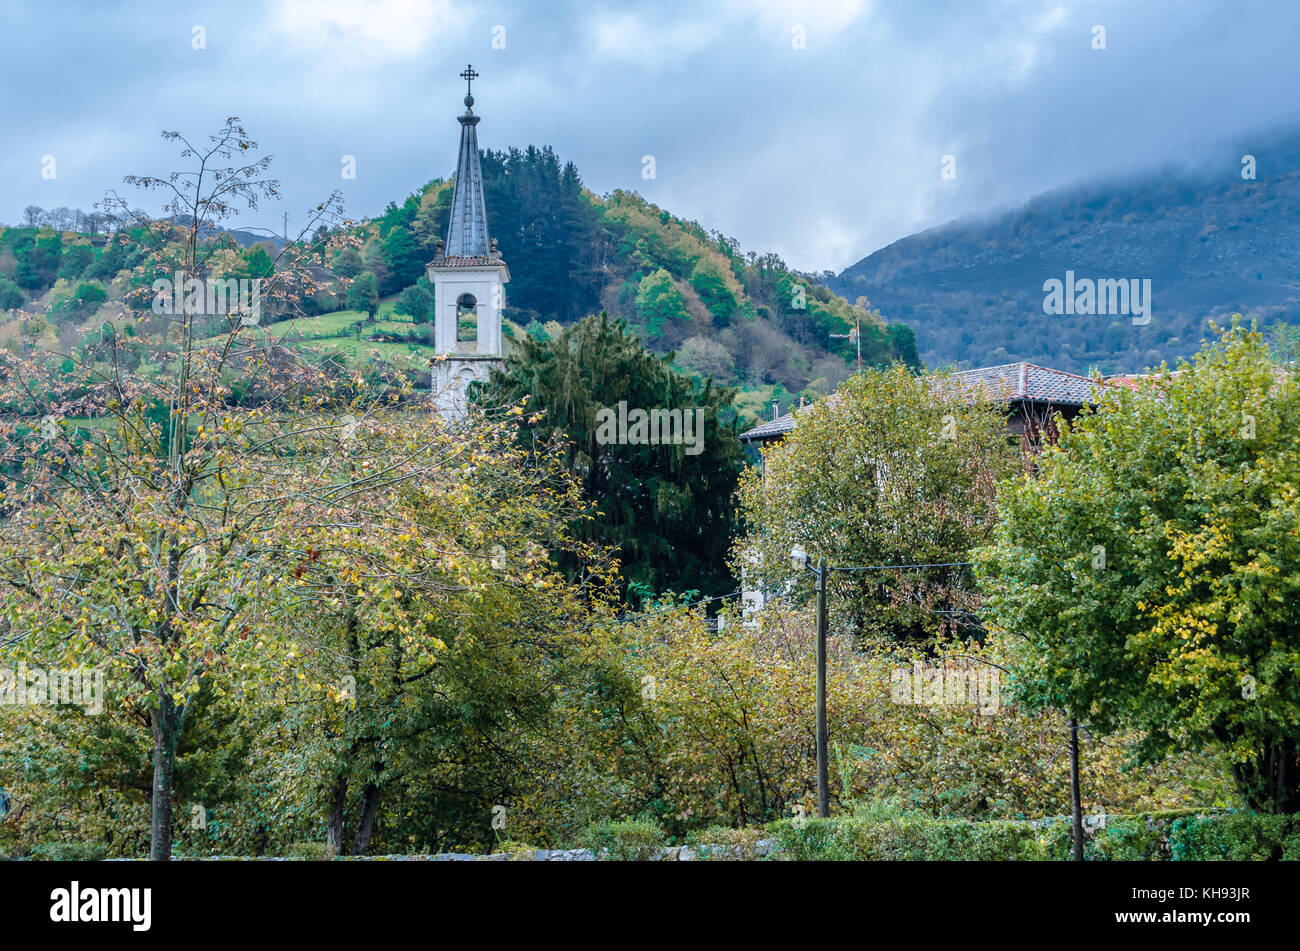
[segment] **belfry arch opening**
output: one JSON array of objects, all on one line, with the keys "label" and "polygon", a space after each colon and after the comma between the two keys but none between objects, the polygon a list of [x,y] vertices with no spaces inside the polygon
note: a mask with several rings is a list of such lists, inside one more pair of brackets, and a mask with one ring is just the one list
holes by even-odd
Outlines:
[{"label": "belfry arch opening", "polygon": [[457,319],[457,342],[475,342],[478,338],[478,324],[477,301],[473,294],[465,293],[459,296],[456,303]]}]

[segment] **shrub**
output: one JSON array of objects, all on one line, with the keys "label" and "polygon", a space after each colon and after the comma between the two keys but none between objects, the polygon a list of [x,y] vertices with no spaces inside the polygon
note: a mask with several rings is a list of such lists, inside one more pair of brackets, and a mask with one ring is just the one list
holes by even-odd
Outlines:
[{"label": "shrub", "polygon": [[[862,814],[851,817],[774,822],[768,827],[779,845],[779,859],[833,861],[856,860],[948,861],[977,860],[1069,860],[1072,854],[1071,825],[1069,818],[1057,817],[1035,823],[1025,820],[942,820],[917,816],[877,816]],[[1229,812],[1205,815],[1174,812],[1109,818],[1106,824],[1086,837],[1084,859],[1097,861],[1228,860],[1300,860],[1300,817]]]},{"label": "shrub", "polygon": [[1103,860],[1128,861],[1154,861],[1166,858],[1168,823],[1149,817],[1123,817],[1108,820],[1085,845],[1085,857]]},{"label": "shrub", "polygon": [[758,828],[744,828],[734,829],[723,826],[712,826],[691,837],[689,842],[699,859],[709,861],[750,861],[759,859],[758,844],[762,836],[762,830]]},{"label": "shrub", "polygon": [[1021,821],[945,821],[925,817],[901,816],[877,821],[865,815],[850,818],[805,820],[798,828],[792,820],[783,820],[769,826],[780,846],[782,859],[831,861],[860,860],[946,861],[1035,860],[1054,858],[1052,836],[1041,834],[1032,823]]},{"label": "shrub", "polygon": [[645,861],[657,859],[665,840],[664,831],[653,817],[643,816],[635,819],[597,822],[588,826],[579,836],[579,846],[591,849],[597,858],[621,861]]},{"label": "shrub", "polygon": [[92,311],[108,299],[108,295],[103,286],[96,282],[81,282],[72,298],[81,305],[83,310],[88,313]]},{"label": "shrub", "polygon": [[34,850],[32,857],[39,860],[54,861],[99,861],[105,859],[105,853],[102,847],[97,844],[84,842],[74,843],[49,843]]},{"label": "shrub", "polygon": [[305,861],[332,861],[335,857],[336,852],[333,846],[327,843],[319,842],[295,842],[289,844],[285,851],[285,857]]},{"label": "shrub", "polygon": [[507,839],[501,841],[495,845],[491,851],[495,854],[507,854],[511,861],[531,861],[535,859],[538,847],[530,843]]},{"label": "shrub", "polygon": [[851,857],[841,853],[839,843],[835,841],[834,835],[836,819],[779,820],[768,825],[768,829],[776,840],[778,848],[777,857],[784,860],[805,861],[844,859]]},{"label": "shrub", "polygon": [[1277,859],[1300,860],[1300,819],[1293,816],[1236,812],[1205,816],[1186,816],[1173,821],[1169,839],[1171,858],[1176,861],[1199,860],[1227,860],[1232,861]]}]

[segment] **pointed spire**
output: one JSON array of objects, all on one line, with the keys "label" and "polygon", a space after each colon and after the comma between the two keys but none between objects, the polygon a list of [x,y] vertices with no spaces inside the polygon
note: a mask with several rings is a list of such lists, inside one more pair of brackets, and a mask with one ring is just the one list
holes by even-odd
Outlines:
[{"label": "pointed spire", "polygon": [[482,179],[476,132],[476,126],[480,118],[471,112],[474,100],[470,91],[472,80],[478,76],[471,65],[459,75],[467,81],[466,112],[457,118],[461,125],[461,137],[445,255],[449,257],[487,257],[490,253]]}]

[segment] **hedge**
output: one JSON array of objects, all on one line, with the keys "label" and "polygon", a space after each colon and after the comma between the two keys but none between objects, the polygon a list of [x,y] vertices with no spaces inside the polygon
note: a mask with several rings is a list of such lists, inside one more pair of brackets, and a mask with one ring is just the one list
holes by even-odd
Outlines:
[{"label": "hedge", "polygon": [[[1071,856],[1071,825],[1068,817],[1007,821],[942,820],[914,815],[881,819],[857,817],[776,821],[767,827],[779,846],[772,858],[789,860],[838,861],[1068,860]],[[1085,834],[1085,859],[1098,861],[1300,860],[1300,816],[1264,815],[1239,812],[1208,813],[1165,813],[1107,818],[1099,828]]]}]

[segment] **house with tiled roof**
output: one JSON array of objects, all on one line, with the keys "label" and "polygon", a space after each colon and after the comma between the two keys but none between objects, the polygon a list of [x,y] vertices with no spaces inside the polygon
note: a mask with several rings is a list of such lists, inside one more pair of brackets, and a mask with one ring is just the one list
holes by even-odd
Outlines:
[{"label": "house with tiled roof", "polygon": [[[1031,445],[1056,439],[1056,414],[1069,420],[1077,416],[1084,406],[1096,404],[1095,393],[1098,383],[1092,378],[1022,362],[955,372],[951,378],[970,393],[971,399],[1007,405],[1009,412],[1007,431]],[[741,434],[739,438],[747,444],[760,446],[782,439],[795,428],[797,416],[804,406],[782,415],[774,413],[774,417]]]},{"label": "house with tiled roof", "polygon": [[1028,445],[1036,445],[1044,441],[1052,442],[1058,437],[1055,419],[1058,414],[1068,421],[1076,417],[1086,405],[1095,405],[1098,382],[1092,378],[1023,362],[957,372],[953,374],[955,381],[969,389],[973,397],[981,401],[1002,404],[1009,409],[1007,432],[1021,437]]},{"label": "house with tiled roof", "polygon": [[[948,376],[935,376],[936,383],[952,383],[962,388],[970,400],[1003,405],[1008,410],[1007,435],[1019,439],[1025,451],[1057,438],[1057,414],[1068,420],[1077,417],[1085,405],[1095,405],[1099,381],[1079,375],[1021,362],[956,372]],[[739,438],[748,445],[758,447],[779,442],[797,427],[799,415],[812,410],[812,406],[802,404],[782,415],[774,407],[773,417],[741,434]],[[751,583],[748,571],[742,571],[742,606],[747,625],[755,623],[756,614],[774,597],[789,592],[789,583],[772,590]],[[757,564],[757,555],[750,555],[750,564]],[[832,395],[826,398],[832,402],[839,397]],[[1108,385],[1108,381],[1102,380],[1100,386]]]}]

